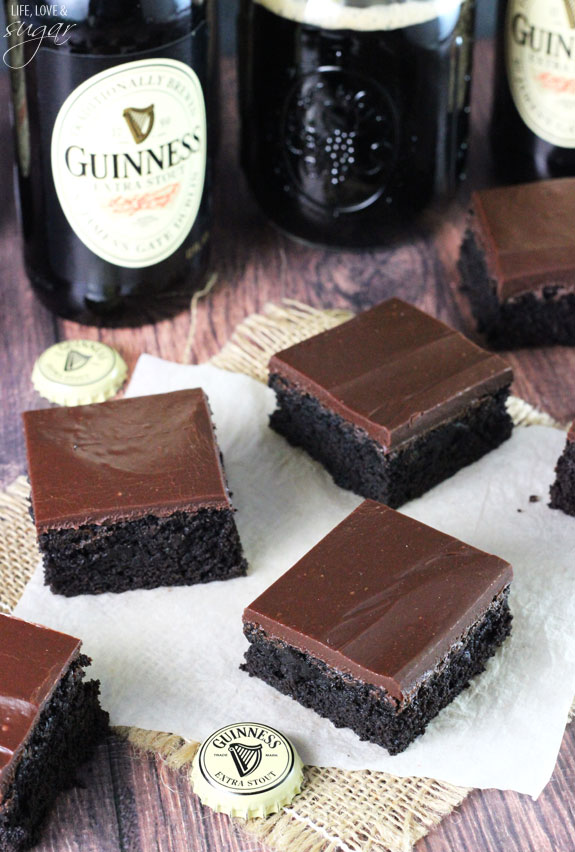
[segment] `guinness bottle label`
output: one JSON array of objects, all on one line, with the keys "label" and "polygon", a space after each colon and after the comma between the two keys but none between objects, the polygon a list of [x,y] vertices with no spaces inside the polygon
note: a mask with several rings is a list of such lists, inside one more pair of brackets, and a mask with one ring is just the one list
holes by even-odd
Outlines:
[{"label": "guinness bottle label", "polygon": [[203,193],[206,168],[206,110],[201,84],[194,70],[178,60],[163,58],[129,62],[103,71],[89,78],[70,94],[60,108],[53,129],[51,147],[52,172],[58,199],[69,224],[82,242],[99,257],[120,267],[139,268],[153,265],[169,257],[184,242],[196,220]]},{"label": "guinness bottle label", "polygon": [[506,60],[509,85],[515,105],[522,119],[530,130],[539,137],[554,145],[565,148],[575,148],[575,0],[509,0],[506,21]]}]

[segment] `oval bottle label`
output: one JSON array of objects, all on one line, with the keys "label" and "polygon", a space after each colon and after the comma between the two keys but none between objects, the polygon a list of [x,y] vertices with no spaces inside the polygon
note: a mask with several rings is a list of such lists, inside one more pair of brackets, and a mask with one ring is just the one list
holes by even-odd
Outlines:
[{"label": "oval bottle label", "polygon": [[113,67],[91,77],[74,90],[61,106],[54,125],[51,147],[52,170],[57,196],[68,222],[80,240],[97,256],[120,267],[141,268],[156,264],[172,255],[186,239],[196,219],[203,195],[206,167],[206,108],[201,84],[194,70],[180,61],[164,58],[130,62]]},{"label": "oval bottle label", "polygon": [[509,0],[507,9],[505,34],[507,75],[512,96],[517,109],[523,121],[532,132],[549,143],[566,148],[575,148],[575,0]]}]

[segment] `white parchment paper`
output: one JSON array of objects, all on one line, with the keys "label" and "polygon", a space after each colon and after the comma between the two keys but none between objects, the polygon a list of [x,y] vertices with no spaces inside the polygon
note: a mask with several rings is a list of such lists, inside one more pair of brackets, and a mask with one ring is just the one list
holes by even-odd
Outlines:
[{"label": "white parchment paper", "polygon": [[[401,776],[427,776],[465,786],[511,789],[537,797],[552,774],[575,687],[575,519],[548,508],[548,490],[565,438],[562,432],[546,427],[517,428],[507,444],[405,507],[403,512],[510,561],[516,570],[510,603],[514,614],[513,632],[482,675],[430,724],[426,733],[400,755],[391,757],[379,746],[360,742],[350,730],[340,729],[238,669],[247,645],[242,633],[242,609],[360,503],[359,498],[335,486],[322,467],[271,431],[266,422],[275,402],[271,391],[256,381],[209,366],[181,366],[144,355],[139,360],[128,393],[133,396],[201,386],[209,395],[237,515],[237,523],[250,566],[249,577],[191,587],[65,598],[50,593],[38,568],[16,610],[18,615],[80,636],[93,661],[92,672],[102,682],[102,700],[114,723],[177,733],[190,739],[202,739],[218,727],[234,721],[260,720],[279,728],[295,741],[305,762],[338,768],[383,770]],[[542,499],[530,503],[530,494]]]}]

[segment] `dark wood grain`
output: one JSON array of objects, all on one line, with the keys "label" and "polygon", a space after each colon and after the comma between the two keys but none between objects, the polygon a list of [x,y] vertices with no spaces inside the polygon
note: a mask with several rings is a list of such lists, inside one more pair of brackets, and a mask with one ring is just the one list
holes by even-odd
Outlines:
[{"label": "dark wood grain", "polygon": [[[321,251],[298,245],[277,234],[264,220],[250,198],[237,165],[237,124],[233,67],[229,62],[224,69],[223,149],[220,166],[215,241],[217,288],[200,304],[192,356],[195,361],[205,360],[222,346],[236,324],[268,302],[289,296],[319,307],[350,307],[358,311],[390,295],[400,295],[474,335],[467,304],[458,288],[455,264],[465,216],[466,195],[449,212],[434,235],[420,233],[408,244],[389,251],[356,254]],[[159,759],[135,753],[128,745],[112,737],[81,772],[81,785],[60,796],[38,847],[39,852],[195,852],[222,850],[233,852],[260,852],[263,848],[228,819],[201,807],[183,775],[167,770]],[[0,369],[2,378],[0,420],[0,480],[5,485],[26,468],[19,419],[20,410],[44,405],[30,385],[30,370],[35,357],[49,344],[64,337],[97,337],[119,348],[131,368],[142,351],[181,361],[190,327],[188,315],[138,330],[100,331],[53,319],[33,298],[23,272],[11,185],[11,161],[6,108],[0,115],[0,133],[3,143],[0,174],[5,199],[0,211]],[[575,849],[575,733],[572,727],[567,730],[553,779],[538,801],[510,793],[476,791],[430,836],[417,844],[420,852],[571,852]],[[575,416],[575,349],[559,347],[511,353],[510,358],[516,370],[515,392],[564,421]],[[491,83],[490,45],[481,44],[476,57],[470,186],[484,186],[491,181],[487,132]],[[7,100],[7,83],[1,80],[2,104]]]},{"label": "dark wood grain", "polygon": [[244,833],[238,824],[201,806],[198,799],[190,793],[189,784],[184,774],[167,770],[160,758],[145,754],[137,754],[120,739],[111,736],[106,743],[99,746],[94,759],[80,770],[77,786],[59,796],[52,816],[45,828],[41,843],[35,847],[37,852],[121,852],[210,852],[219,849],[229,852],[264,852],[265,847]]}]

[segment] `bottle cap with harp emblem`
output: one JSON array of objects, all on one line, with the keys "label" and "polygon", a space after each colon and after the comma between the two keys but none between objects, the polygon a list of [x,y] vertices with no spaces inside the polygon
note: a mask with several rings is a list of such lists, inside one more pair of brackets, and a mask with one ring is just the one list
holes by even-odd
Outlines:
[{"label": "bottle cap with harp emblem", "polygon": [[56,344],[47,349],[36,361],[32,374],[32,381],[35,388],[42,396],[52,402],[66,406],[73,406],[105,401],[115,395],[125,380],[127,373],[127,366],[119,353],[107,345],[98,341],[86,340],[68,340]]},{"label": "bottle cap with harp emblem", "polygon": [[303,778],[303,764],[297,752],[289,740],[277,730],[259,723],[237,723],[221,728],[205,740],[195,756],[192,767],[192,780],[194,791],[203,803],[216,811],[243,818],[264,817],[288,805],[301,789]]}]

